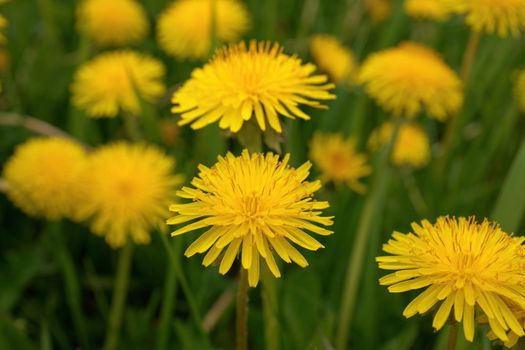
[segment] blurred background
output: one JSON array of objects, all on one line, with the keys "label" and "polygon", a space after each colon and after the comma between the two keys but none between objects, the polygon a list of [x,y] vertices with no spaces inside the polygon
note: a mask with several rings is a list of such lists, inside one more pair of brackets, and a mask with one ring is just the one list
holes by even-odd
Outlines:
[{"label": "blurred background", "polygon": [[[431,154],[428,164],[420,169],[392,165],[382,183],[385,189],[372,213],[357,290],[358,295],[349,336],[348,349],[444,349],[447,332],[433,333],[431,315],[406,319],[401,315],[405,305],[418,293],[391,294],[376,281],[383,275],[374,260],[393,231],[410,232],[410,222],[446,215],[487,217],[498,220],[506,231],[522,234],[525,228],[524,212],[525,162],[519,151],[525,135],[525,118],[515,91],[517,72],[525,66],[525,37],[501,37],[483,34],[465,88],[465,99],[444,161],[442,157],[448,124],[421,116],[418,120],[429,138]],[[79,286],[80,305],[87,336],[85,343],[76,334],[60,271],[54,256],[54,243],[47,220],[28,217],[1,194],[0,199],[0,349],[69,349],[100,348],[105,334],[117,255],[102,239],[92,234],[86,225],[65,221],[61,227]],[[0,165],[12,155],[16,146],[37,134],[22,122],[27,116],[57,127],[92,148],[125,136],[119,118],[89,118],[71,103],[71,83],[78,66],[110,48],[94,45],[76,29],[76,0],[11,0],[0,5],[0,13],[8,20],[3,30],[6,39],[0,48]],[[119,348],[233,349],[234,343],[236,268],[223,278],[214,267],[203,269],[200,257],[186,259],[182,253],[195,236],[170,238],[182,271],[168,271],[170,261],[159,235],[152,233],[150,245],[136,246]],[[442,21],[412,18],[407,12],[403,0],[257,0],[244,1],[252,22],[243,38],[281,42],[285,52],[316,64],[311,49],[311,37],[320,33],[332,35],[351,51],[357,66],[372,53],[411,40],[433,48],[453,70],[459,73],[471,31],[461,16],[453,15]],[[334,235],[321,240],[327,248],[314,253],[304,252],[310,264],[305,270],[293,265],[283,266],[283,278],[277,280],[271,292],[261,287],[250,291],[250,349],[333,349],[347,269],[357,229],[368,197],[342,185],[326,184],[318,196],[331,202],[328,213],[335,216]],[[356,84],[338,84],[328,110],[307,109],[312,120],[285,120],[282,141],[282,153],[291,153],[291,163],[297,166],[308,160],[310,141],[316,131],[337,132],[354,137],[359,151],[367,154],[375,171],[379,156],[368,148],[369,136],[375,128],[392,118]],[[170,113],[170,92],[152,105],[153,123],[143,126],[150,142],[160,146],[177,159],[177,172],[184,174],[186,185],[195,174],[198,164],[211,165],[229,149],[238,154],[243,147],[215,124],[196,131],[177,125],[177,117]],[[176,59],[162,50],[156,39],[156,20],[172,1],[142,0],[149,26],[147,38],[129,47],[159,59],[166,67],[165,83],[171,93],[189,78],[191,71],[209,59]],[[167,327],[160,327],[166,280],[176,278],[172,315]],[[474,343],[460,342],[461,349],[497,349],[482,336],[484,331],[481,327]],[[377,179],[377,172],[363,180],[369,189]],[[311,179],[322,175],[315,166]],[[263,308],[264,299],[272,307]]]}]

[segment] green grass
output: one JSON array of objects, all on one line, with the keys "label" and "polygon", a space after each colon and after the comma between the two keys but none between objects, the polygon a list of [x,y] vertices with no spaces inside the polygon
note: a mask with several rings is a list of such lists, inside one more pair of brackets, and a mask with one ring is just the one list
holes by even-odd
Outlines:
[{"label": "green grass", "polygon": [[[424,219],[412,201],[406,183],[407,173],[393,167],[379,181],[376,174],[367,179],[369,190],[365,196],[327,184],[318,196],[331,202],[330,214],[335,216],[335,235],[321,238],[326,249],[305,255],[311,265],[306,269],[282,264],[283,277],[268,288],[260,287],[250,291],[249,329],[251,349],[331,349],[335,344],[348,264],[359,230],[367,231],[361,250],[363,258],[355,284],[356,300],[347,342],[341,348],[362,349],[443,349],[447,332],[433,333],[430,314],[405,320],[401,312],[415,293],[390,294],[376,282],[385,272],[379,271],[373,257],[381,253],[381,245],[395,229],[407,233],[411,222]],[[0,349],[99,349],[104,342],[118,255],[83,225],[66,222],[52,228],[45,221],[28,218],[0,194]],[[413,172],[412,190],[419,190],[426,205],[423,216],[431,221],[442,214],[496,218],[508,232],[525,233],[525,118],[513,96],[513,80],[516,70],[525,67],[525,37],[504,39],[487,34],[482,38],[467,85],[464,107],[459,114],[447,156],[440,158],[437,151],[446,134],[446,124],[419,117],[436,150],[433,161],[424,169]],[[165,243],[153,232],[151,245],[135,247],[119,348],[196,349],[233,349],[235,342],[235,302],[226,305],[210,332],[204,332],[201,323],[222,295],[236,288],[238,264],[224,277],[217,274],[217,267],[203,268],[198,257],[187,259],[181,253],[195,237],[184,235]],[[92,147],[118,138],[121,120],[90,120],[70,104],[69,84],[78,65],[101,50],[87,47],[75,30],[74,9],[78,1],[38,0],[12,0],[0,8],[9,21],[6,49],[12,64],[1,76],[0,119],[8,113],[38,118],[68,132]],[[253,17],[253,26],[245,38],[278,40],[288,53],[295,53],[309,62],[308,36],[322,31],[336,35],[352,48],[360,62],[371,52],[411,39],[435,48],[454,69],[459,72],[469,32],[459,16],[443,23],[417,22],[404,15],[401,1],[394,1],[393,15],[386,22],[375,24],[368,16],[358,17],[346,32],[345,18],[362,0],[348,1],[294,0],[247,0],[247,5]],[[337,131],[357,137],[363,152],[371,130],[390,117],[359,89],[338,88],[328,111],[310,110],[312,121],[287,121],[283,151],[291,153],[291,164],[298,165],[307,160],[309,142],[314,130]],[[166,150],[176,157],[178,170],[190,181],[199,163],[210,165],[228,149],[238,153],[242,147],[233,139],[226,139],[215,125],[196,132],[182,128],[178,144]],[[162,59],[167,69],[166,83],[172,87],[188,79],[191,70],[204,62],[180,62],[166,56],[156,45],[153,29],[146,41],[134,48]],[[22,127],[0,126],[0,165],[13,153],[14,147],[35,134]],[[168,99],[150,110],[153,119],[141,130],[150,142],[161,144],[154,118],[170,118]],[[484,328],[477,329],[475,343],[458,343],[458,349],[499,349],[483,340]],[[167,0],[143,0],[152,24]],[[57,254],[57,238],[65,246],[72,262],[65,271],[61,259],[69,262],[67,255]],[[381,182],[381,193],[375,192],[373,182]],[[370,210],[372,196],[377,196],[375,206]],[[371,154],[373,164],[381,162]]]}]

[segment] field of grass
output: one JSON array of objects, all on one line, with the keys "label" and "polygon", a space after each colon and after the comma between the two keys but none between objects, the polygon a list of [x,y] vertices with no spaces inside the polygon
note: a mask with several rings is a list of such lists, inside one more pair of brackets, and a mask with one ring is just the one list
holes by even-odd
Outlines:
[{"label": "field of grass", "polygon": [[[200,165],[212,166],[229,151],[238,157],[244,148],[290,154],[290,164],[296,168],[310,159],[312,142],[315,132],[338,133],[354,139],[356,150],[365,155],[372,172],[360,179],[367,189],[358,191],[344,183],[332,182],[314,161],[308,180],[324,179],[314,198],[331,204],[322,214],[334,217],[333,235],[316,237],[325,248],[314,251],[299,248],[310,265],[304,268],[278,260],[282,278],[274,278],[265,264],[261,264],[261,281],[256,288],[249,288],[248,341],[249,349],[378,349],[383,350],[434,349],[483,350],[504,348],[486,337],[488,326],[477,322],[474,342],[466,341],[461,326],[456,344],[449,344],[449,332],[456,329],[452,318],[439,332],[432,329],[433,310],[407,319],[402,315],[406,305],[422,291],[391,293],[377,281],[387,272],[379,269],[375,257],[385,255],[382,248],[394,231],[411,232],[411,223],[426,219],[433,223],[439,216],[488,218],[499,223],[505,232],[519,236],[525,234],[525,105],[525,91],[517,91],[516,83],[521,69],[525,69],[525,35],[506,36],[472,31],[462,14],[452,14],[444,21],[416,19],[407,14],[403,0],[386,1],[392,6],[381,21],[372,15],[370,4],[380,0],[242,0],[252,23],[240,38],[280,42],[285,53],[316,64],[310,48],[311,37],[321,33],[332,35],[351,51],[358,67],[375,53],[412,40],[436,51],[446,64],[463,79],[461,107],[443,122],[435,119],[423,108],[415,117],[430,141],[430,156],[425,166],[397,165],[390,161],[395,135],[377,152],[369,148],[370,134],[386,120],[398,125],[405,119],[394,116],[367,93],[364,83],[356,78],[331,89],[337,99],[324,101],[328,109],[300,107],[312,120],[281,118],[283,133],[266,132],[261,146],[258,124],[250,123],[239,134],[220,129],[217,122],[195,131],[188,126],[177,126],[181,113],[171,113],[171,96],[212,56],[213,48],[203,57],[194,59],[174,58],[158,45],[156,22],[171,0],[139,0],[147,15],[149,31],[142,41],[123,47],[157,58],[165,68],[165,94],[150,101],[140,98],[140,112],[132,117],[121,112],[116,118],[89,118],[85,109],[72,102],[72,85],[77,69],[102,53],[123,48],[98,45],[78,31],[76,9],[82,1],[34,0],[10,0],[0,5],[0,13],[7,19],[0,63],[0,170],[12,156],[19,145],[37,136],[68,136],[85,146],[88,152],[120,139],[154,145],[176,160],[175,172],[185,178],[177,187],[189,186]],[[124,248],[113,248],[99,235],[93,235],[89,220],[48,220],[40,215],[29,215],[10,199],[8,178],[0,181],[0,349],[239,349],[236,304],[241,257],[223,277],[217,264],[204,268],[201,256],[185,257],[183,252],[199,235],[195,232],[173,237],[167,234],[184,225],[149,230],[150,244],[126,244]],[[47,176],[48,169],[33,169],[29,180]],[[525,24],[525,2],[520,5],[517,16]],[[223,45],[212,29],[212,47]],[[123,309],[114,308],[120,297]],[[515,348],[525,348],[521,339]],[[358,75],[359,67],[350,74]]]}]

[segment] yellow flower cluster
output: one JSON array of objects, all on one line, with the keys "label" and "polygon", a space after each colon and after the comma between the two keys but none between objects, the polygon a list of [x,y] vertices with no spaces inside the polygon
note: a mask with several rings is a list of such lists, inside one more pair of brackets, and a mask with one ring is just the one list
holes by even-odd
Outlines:
[{"label": "yellow flower cluster", "polygon": [[481,223],[477,223],[474,218],[458,218],[440,217],[434,225],[425,220],[420,224],[412,224],[412,232],[406,234],[394,232],[390,241],[383,246],[383,250],[390,255],[376,258],[380,268],[395,271],[380,279],[381,285],[388,285],[389,292],[398,293],[427,288],[404,309],[403,315],[408,318],[418,313],[422,315],[436,307],[433,326],[437,330],[442,328],[451,314],[455,321],[463,323],[465,338],[473,342],[476,320],[475,315],[477,310],[485,316],[494,335],[506,343],[511,339],[506,333],[511,332],[518,336],[525,335],[522,324],[517,318],[517,314],[511,311],[511,307],[518,307],[522,312],[525,308],[525,250],[523,237],[513,237],[502,231],[500,227],[485,220]]},{"label": "yellow flower cluster", "polygon": [[305,230],[320,235],[329,235],[333,232],[319,226],[332,226],[332,217],[321,217],[321,210],[329,207],[328,202],[317,201],[312,198],[313,194],[322,187],[320,181],[310,182],[306,181],[311,166],[308,162],[296,169],[288,166],[289,154],[280,160],[278,156],[271,153],[265,154],[251,154],[245,150],[239,158],[229,153],[224,157],[219,157],[217,162],[213,167],[199,166],[199,175],[191,181],[194,188],[184,187],[178,193],[179,197],[192,201],[188,203],[171,205],[170,210],[177,214],[166,222],[171,225],[186,224],[171,234],[175,236],[203,228],[207,228],[205,232],[187,248],[185,255],[190,257],[197,253],[206,253],[202,264],[208,266],[220,259],[219,271],[222,275],[229,271],[239,252],[242,268],[248,271],[249,286],[257,286],[260,274],[260,258],[264,260],[275,278],[282,276],[274,257],[274,252],[287,263],[294,262],[303,268],[308,265],[306,259],[290,242],[309,250],[316,250],[324,246],[306,233]]},{"label": "yellow flower cluster", "polygon": [[29,215],[54,220],[65,218],[77,220],[89,220],[93,232],[105,237],[108,244],[115,248],[123,246],[130,237],[135,243],[144,244],[150,241],[149,231],[155,228],[162,228],[169,213],[167,209],[175,197],[175,187],[181,183],[180,176],[173,175],[174,160],[155,147],[121,142],[100,147],[87,155],[82,146],[71,140],[60,138],[36,138],[18,146],[14,154],[6,163],[3,172],[3,176],[7,184],[7,194],[13,203]]},{"label": "yellow flower cluster", "polygon": [[340,134],[330,134],[316,133],[313,138],[310,145],[310,158],[321,171],[324,180],[333,182],[339,184],[346,184],[356,192],[363,193],[366,188],[360,181],[360,179],[370,174],[372,170],[367,163],[367,157],[357,152],[355,140],[350,138],[346,139]]},{"label": "yellow flower cluster", "polygon": [[416,43],[407,42],[395,47],[373,54],[363,63],[357,80],[363,85],[368,94],[378,102],[383,108],[396,116],[412,118],[418,115],[424,109],[429,116],[439,120],[445,120],[458,111],[463,101],[463,86],[459,78],[434,51]]},{"label": "yellow flower cluster", "polygon": [[303,64],[298,57],[285,55],[279,44],[251,41],[248,47],[244,42],[219,50],[213,59],[203,67],[193,71],[190,78],[173,96],[172,101],[175,105],[171,112],[181,114],[181,125],[190,124],[194,130],[218,121],[220,128],[238,132],[246,121],[254,117],[261,130],[266,130],[268,124],[274,130],[281,134],[282,128],[279,115],[292,119],[298,118],[309,120],[309,116],[297,107],[301,104],[317,108],[326,108],[318,100],[330,100],[336,97],[328,91],[335,86],[327,82],[327,77],[323,75],[312,75],[316,67],[311,64]]},{"label": "yellow flower cluster", "polygon": [[409,16],[419,19],[425,19],[439,21],[443,21],[448,19],[453,12],[453,7],[446,3],[446,1],[438,0],[405,0],[405,5],[404,3],[405,10]]},{"label": "yellow flower cluster", "polygon": [[209,55],[212,44],[212,34],[219,42],[226,43],[238,41],[241,37],[250,27],[249,15],[243,3],[238,0],[176,0],[160,15],[157,25],[158,42],[162,49],[174,57],[185,59],[202,59]]},{"label": "yellow flower cluster", "polygon": [[153,58],[127,50],[101,54],[82,66],[76,73],[71,88],[73,94],[72,101],[75,106],[84,110],[89,117],[115,117],[121,111],[139,115],[141,107],[140,99],[153,102],[165,93],[165,87],[163,81],[165,70],[161,62]]}]

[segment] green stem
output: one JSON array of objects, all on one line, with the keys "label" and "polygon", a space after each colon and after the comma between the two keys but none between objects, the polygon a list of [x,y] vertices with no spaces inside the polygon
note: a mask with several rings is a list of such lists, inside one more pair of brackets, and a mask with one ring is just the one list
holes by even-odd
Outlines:
[{"label": "green stem", "polygon": [[55,255],[58,264],[60,264],[66,297],[68,305],[72,314],[73,324],[79,340],[85,350],[90,348],[88,338],[85,321],[83,316],[81,304],[81,296],[80,287],[73,261],[66,246],[60,224],[59,222],[50,223],[49,229],[54,241]]},{"label": "green stem", "polygon": [[475,56],[478,50],[481,37],[481,32],[472,30],[469,37],[466,48],[463,58],[462,67],[461,66],[460,76],[464,83],[466,84],[470,76],[470,72],[471,72]]},{"label": "green stem", "polygon": [[129,240],[119,253],[119,257],[118,261],[114,287],[108,327],[105,342],[103,348],[105,350],[115,350],[117,347],[122,323],[128,288],[131,269],[133,250],[133,245]]},{"label": "green stem", "polygon": [[[172,318],[177,291],[177,280],[176,269],[173,263],[168,264],[165,278],[164,297],[163,299],[157,341],[157,349],[160,350],[167,349],[170,334]],[[174,249],[178,251],[178,244]]]},{"label": "green stem", "polygon": [[268,350],[277,350],[280,348],[279,339],[279,323],[276,314],[278,310],[277,297],[277,291],[275,278],[267,268],[263,268],[261,272],[262,286],[262,301],[265,331],[265,348]]},{"label": "green stem", "polygon": [[370,239],[373,224],[380,220],[380,213],[384,204],[384,199],[388,185],[391,171],[389,164],[390,155],[392,147],[396,139],[400,126],[403,121],[399,119],[388,146],[383,150],[380,156],[378,166],[375,171],[375,176],[374,183],[369,196],[366,201],[364,207],[358,226],[354,244],[352,250],[347,266],[347,270],[343,292],[336,340],[336,349],[341,350],[346,349],[352,324],[352,320],[362,269],[365,254],[367,251],[367,244]]},{"label": "green stem", "polygon": [[247,270],[240,266],[240,272],[239,283],[236,310],[236,350],[248,350],[248,329],[247,325],[248,303],[248,277]]},{"label": "green stem", "polygon": [[[198,308],[196,300],[190,288],[187,280],[181,267],[174,248],[169,242],[167,235],[161,233],[160,236],[169,258],[170,264],[174,266],[175,272],[181,286],[183,292],[188,303],[192,317],[197,328],[203,337],[204,336],[207,341],[207,337],[203,327],[203,323]],[[176,245],[179,243],[175,243]]]},{"label": "green stem", "polygon": [[450,326],[448,340],[447,350],[455,350],[456,348],[457,340],[458,328],[458,324],[459,323],[455,322]]},{"label": "green stem", "polygon": [[138,142],[142,140],[142,135],[139,128],[139,122],[137,117],[127,112],[124,112],[123,115],[126,132],[129,139],[135,142]]}]

